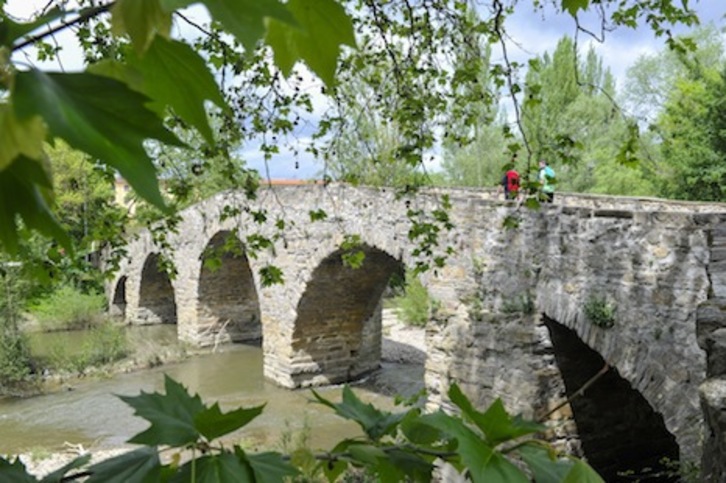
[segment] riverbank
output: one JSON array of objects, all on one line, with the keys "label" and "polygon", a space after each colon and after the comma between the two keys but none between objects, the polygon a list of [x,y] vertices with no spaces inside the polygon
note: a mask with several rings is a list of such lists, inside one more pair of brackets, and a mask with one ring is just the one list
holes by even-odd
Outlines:
[{"label": "riverbank", "polygon": [[[385,367],[394,366],[396,370],[384,370],[355,385],[364,388],[374,387],[381,394],[412,394],[418,391],[422,385],[423,363],[425,356],[425,333],[423,328],[408,327],[400,323],[391,311],[385,311],[383,320],[382,363]],[[21,459],[35,476],[44,476],[68,463],[78,456],[89,453],[93,455],[93,461],[101,461],[127,451],[133,447],[129,446],[105,447],[84,446],[69,443],[63,445],[63,450],[52,453],[39,449],[20,455]],[[402,370],[401,363],[410,366],[420,365],[420,371],[416,369],[417,375],[411,375],[410,369]]]}]

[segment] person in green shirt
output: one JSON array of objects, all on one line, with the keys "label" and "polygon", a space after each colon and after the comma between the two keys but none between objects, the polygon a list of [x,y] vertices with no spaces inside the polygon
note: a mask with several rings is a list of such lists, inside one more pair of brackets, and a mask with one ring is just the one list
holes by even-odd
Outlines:
[{"label": "person in green shirt", "polygon": [[554,183],[555,173],[554,171],[545,160],[540,160],[539,165],[539,174],[538,179],[540,183],[545,202],[552,203],[554,198]]}]

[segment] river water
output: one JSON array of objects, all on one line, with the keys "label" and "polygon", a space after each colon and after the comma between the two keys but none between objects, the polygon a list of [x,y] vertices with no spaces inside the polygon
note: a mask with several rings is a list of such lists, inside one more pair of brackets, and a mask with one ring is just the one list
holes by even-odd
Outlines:
[{"label": "river water", "polygon": [[[116,395],[137,395],[141,392],[164,392],[164,373],[180,382],[192,393],[198,393],[207,406],[219,401],[223,411],[267,403],[262,415],[233,435],[231,439],[248,447],[277,449],[283,433],[297,434],[304,429],[310,433],[309,445],[316,449],[327,449],[344,437],[361,434],[356,425],[338,418],[329,408],[309,402],[314,398],[309,390],[287,390],[263,378],[262,348],[254,346],[235,345],[224,347],[214,354],[196,356],[179,363],[127,374],[119,374],[107,379],[83,381],[66,390],[30,398],[0,400],[0,453],[16,453],[46,449],[52,451],[62,449],[65,443],[82,444],[84,448],[101,449],[123,445],[129,438],[148,427],[148,423],[133,415],[133,409],[119,399]],[[392,408],[392,397],[379,388],[392,388],[400,395],[411,395],[423,387],[423,367],[419,364],[400,364],[384,363],[380,371],[366,381],[353,385],[360,398],[382,408]],[[318,390],[326,397],[335,401],[340,401],[341,387],[326,387]],[[66,337],[78,343],[78,334],[55,334],[42,337]],[[171,334],[163,335],[172,338],[175,327],[153,328],[155,336],[160,336],[158,330],[168,330]]]}]

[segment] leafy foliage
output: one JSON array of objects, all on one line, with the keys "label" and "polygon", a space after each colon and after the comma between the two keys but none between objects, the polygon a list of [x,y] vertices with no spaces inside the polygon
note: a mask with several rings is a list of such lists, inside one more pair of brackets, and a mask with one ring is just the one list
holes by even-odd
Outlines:
[{"label": "leafy foliage", "polygon": [[603,297],[594,296],[588,299],[584,307],[584,312],[588,321],[597,326],[606,329],[613,327],[615,323],[615,307]]},{"label": "leafy foliage", "polygon": [[[383,482],[414,481],[431,481],[437,458],[466,473],[472,481],[536,482],[602,482],[601,478],[583,461],[568,457],[561,457],[545,442],[534,439],[520,440],[544,429],[541,425],[510,416],[498,399],[483,413],[475,409],[455,383],[447,393],[461,415],[442,412],[423,413],[417,405],[395,413],[380,410],[361,401],[349,387],[344,387],[341,402],[332,402],[313,390],[315,401],[332,409],[339,416],[358,424],[363,431],[364,437],[342,440],[332,451],[313,456],[331,483],[348,470],[359,468]],[[242,481],[281,482],[302,472],[291,463],[302,460],[298,457],[288,458],[278,452],[248,453],[236,444],[230,448],[213,440],[242,428],[262,412],[262,406],[222,412],[217,404],[206,406],[197,395],[191,396],[182,385],[165,376],[165,394],[143,392],[138,396],[120,396],[138,415],[150,422],[150,427],[129,440],[145,446],[87,467],[88,457],[82,457],[54,473],[53,478],[69,481],[87,477],[89,482],[203,481],[208,482],[237,482]],[[0,457],[0,480],[36,482],[17,458],[11,462]],[[162,463],[157,448],[165,444],[178,452],[186,448],[194,449],[193,458],[179,465],[177,456],[168,464]]]},{"label": "leafy foliage", "polygon": [[403,293],[397,296],[393,299],[393,303],[398,310],[398,315],[405,323],[416,326],[425,326],[429,319],[433,303],[426,288],[412,273],[408,273],[406,277],[406,282],[403,288]]},{"label": "leafy foliage", "polygon": [[102,294],[84,293],[68,285],[61,285],[50,293],[34,301],[29,308],[31,315],[37,319],[43,329],[47,331],[56,330],[71,330],[89,328],[95,325],[99,316],[105,305],[105,298]]},{"label": "leafy foliage", "polygon": [[[100,33],[112,31],[118,35],[129,35],[134,54],[124,55],[124,42],[112,44],[121,55],[109,56],[110,51],[88,52],[97,59],[109,58],[120,63],[113,69],[96,67],[93,73],[48,73],[33,69],[19,71],[2,55],[0,87],[4,93],[0,106],[2,133],[10,142],[0,143],[0,182],[7,179],[8,187],[14,185],[15,199],[28,199],[23,203],[3,203],[0,215],[2,242],[6,250],[16,250],[18,230],[14,220],[19,214],[27,226],[60,240],[70,250],[70,244],[51,214],[50,203],[51,181],[42,175],[43,145],[47,130],[49,138],[62,138],[71,146],[89,154],[118,170],[141,196],[163,210],[166,205],[160,193],[155,168],[148,155],[143,142],[154,138],[169,146],[180,145],[178,138],[165,127],[160,116],[168,108],[188,125],[195,126],[210,145],[214,144],[204,104],[208,98],[224,109],[229,110],[202,58],[185,43],[168,40],[173,12],[191,2],[124,0],[110,8],[112,29],[99,22]],[[272,0],[261,2],[228,2],[221,0],[208,0],[203,2],[214,19],[251,51],[266,34],[266,18],[273,19],[278,40],[272,42],[280,50],[286,47],[286,69],[302,57],[327,82],[332,83],[335,63],[342,43],[355,44],[351,25],[345,12],[334,2],[322,3],[302,0],[285,4]],[[5,13],[4,4],[0,23],[5,49],[13,50],[23,48],[22,37],[53,22],[60,12],[23,24],[10,20]],[[110,9],[106,5],[76,14],[78,23],[92,22]],[[288,36],[295,41],[295,50],[279,41]],[[180,89],[173,85],[180,77],[190,80]],[[78,35],[83,39],[98,32],[82,29]]]}]

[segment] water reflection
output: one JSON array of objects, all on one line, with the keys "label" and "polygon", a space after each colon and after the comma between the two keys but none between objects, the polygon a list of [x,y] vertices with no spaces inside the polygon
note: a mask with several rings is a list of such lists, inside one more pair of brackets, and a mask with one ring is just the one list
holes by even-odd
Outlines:
[{"label": "water reflection", "polygon": [[[299,432],[306,424],[310,429],[312,447],[326,449],[346,435],[360,434],[356,425],[342,421],[326,408],[318,404],[310,404],[311,395],[308,390],[291,391],[279,387],[263,379],[262,348],[243,345],[225,346],[221,352],[197,357],[179,363],[131,374],[120,374],[106,380],[81,382],[72,390],[32,398],[0,401],[0,453],[14,453],[38,448],[59,449],[67,442],[93,448],[117,446],[147,427],[147,423],[132,415],[132,410],[115,395],[137,395],[141,391],[163,391],[164,373],[179,381],[194,393],[199,393],[207,405],[217,400],[223,410],[266,403],[264,413],[233,438],[252,446],[275,446],[285,428]],[[384,386],[396,388],[396,392],[407,395],[417,391],[423,385],[423,365],[386,364],[377,376],[356,387],[361,398],[381,407],[392,407],[392,397],[378,393],[376,380],[385,381]],[[324,388],[319,391],[327,397],[340,400],[340,388]],[[175,330],[167,325],[164,330]]]}]

